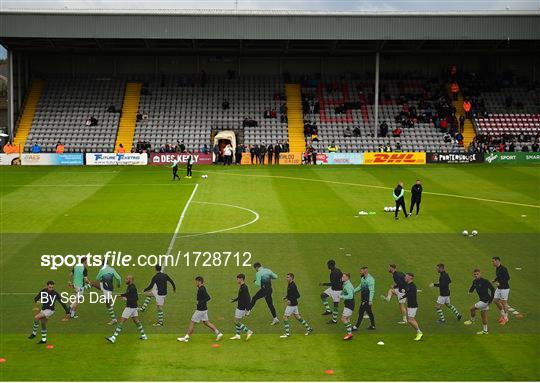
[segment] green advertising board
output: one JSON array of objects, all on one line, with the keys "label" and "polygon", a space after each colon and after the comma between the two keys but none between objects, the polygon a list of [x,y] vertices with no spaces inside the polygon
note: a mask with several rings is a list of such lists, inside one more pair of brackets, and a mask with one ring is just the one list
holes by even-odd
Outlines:
[{"label": "green advertising board", "polygon": [[503,152],[505,153],[494,152],[494,153],[485,154],[484,161],[491,164],[540,164],[540,152]]}]

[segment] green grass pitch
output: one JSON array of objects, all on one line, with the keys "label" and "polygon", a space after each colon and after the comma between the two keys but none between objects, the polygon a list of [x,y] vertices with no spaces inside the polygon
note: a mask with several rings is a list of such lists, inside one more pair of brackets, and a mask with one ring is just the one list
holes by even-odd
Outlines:
[{"label": "green grass pitch", "polygon": [[[3,167],[0,171],[1,223],[0,264],[0,379],[5,380],[336,380],[540,380],[540,295],[538,287],[540,215],[540,168],[532,166],[494,166],[486,165],[395,167],[195,167],[194,178],[172,183],[170,169],[163,167]],[[68,266],[53,270],[40,266],[40,255],[113,250],[134,254],[157,254],[166,252],[183,211],[183,218],[172,251],[250,252],[250,264],[259,261],[280,275],[274,286],[274,301],[280,317],[284,311],[285,273],[294,272],[301,295],[299,309],[316,331],[304,337],[301,325],[291,319],[292,337],[281,340],[282,323],[270,327],[270,315],[263,300],[259,302],[245,323],[256,332],[251,341],[232,341],[234,305],[229,300],[237,295],[236,273],[246,272],[251,294],[255,294],[254,269],[233,264],[206,267],[182,264],[165,270],[176,282],[179,290],[166,298],[164,328],[152,328],[156,315],[154,300],[141,318],[150,340],[140,342],[135,326],[128,322],[114,346],[103,339],[114,331],[103,305],[86,303],[79,306],[79,319],[62,323],[60,306],[48,324],[50,350],[26,338],[32,328],[32,298],[48,279],[54,279],[57,291],[67,291]],[[438,291],[428,287],[437,277],[434,265],[443,261],[453,281],[451,286],[453,303],[468,319],[468,308],[477,298],[467,293],[475,266],[490,280],[495,275],[489,259],[496,254],[511,271],[510,305],[523,314],[520,319],[512,314],[508,325],[500,327],[495,305],[489,310],[490,335],[475,335],[481,325],[463,326],[446,310],[447,324],[438,325],[434,304]],[[335,259],[339,268],[352,274],[356,286],[359,267],[367,264],[376,280],[375,312],[378,330],[368,333],[365,321],[351,342],[343,342],[344,325],[327,325],[319,295],[323,289],[317,284],[328,280],[327,259]],[[396,301],[387,303],[378,298],[392,284],[386,265],[396,263],[401,271],[414,271],[419,292],[418,320],[425,335],[421,342],[414,342],[412,328],[397,323],[400,317]],[[203,274],[210,295],[209,318],[226,334],[217,349],[211,333],[200,325],[187,345],[175,340],[184,333],[195,306],[194,276]],[[397,221],[382,208],[393,204],[391,189],[402,178],[408,191],[417,177],[423,181],[424,191],[421,216]],[[116,268],[123,277],[131,273],[140,292],[153,276],[153,267],[129,266]],[[479,230],[478,237],[462,237],[462,230]],[[96,277],[98,267],[89,267],[90,278]],[[120,315],[124,302],[116,302],[115,311]],[[358,217],[359,210],[377,213]]]}]

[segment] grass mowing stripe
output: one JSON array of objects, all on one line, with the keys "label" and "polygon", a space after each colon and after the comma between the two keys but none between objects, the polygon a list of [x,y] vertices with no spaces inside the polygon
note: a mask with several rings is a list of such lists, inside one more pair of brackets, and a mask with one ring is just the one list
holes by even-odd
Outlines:
[{"label": "grass mowing stripe", "polygon": [[[206,173],[220,175],[224,175],[244,177],[251,177],[270,178],[285,179],[303,181],[318,182],[350,186],[356,186],[368,188],[373,188],[387,190],[393,190],[393,188],[385,186],[364,184],[347,182],[305,178],[300,177],[284,176],[270,175],[248,174],[230,173],[206,171]],[[540,205],[527,204],[515,202],[490,199],[446,193],[432,192],[422,192],[425,194],[465,199],[475,200],[485,202],[513,205],[515,206],[528,207],[540,209]],[[203,172],[202,170],[197,172]]]}]

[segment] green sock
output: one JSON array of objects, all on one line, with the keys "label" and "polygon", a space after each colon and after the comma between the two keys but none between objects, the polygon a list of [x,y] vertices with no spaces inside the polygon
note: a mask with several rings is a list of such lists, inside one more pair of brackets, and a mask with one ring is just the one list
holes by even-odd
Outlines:
[{"label": "green sock", "polygon": [[352,324],[349,322],[345,324],[346,330],[348,334],[352,334]]},{"label": "green sock", "polygon": [[284,324],[285,332],[286,335],[290,335],[290,324],[288,320],[284,320]]},{"label": "green sock", "polygon": [[337,308],[335,306],[332,312],[332,320],[333,322],[337,322],[338,312]]},{"label": "green sock", "polygon": [[322,301],[326,312],[331,312],[330,306],[327,300],[326,299],[322,299],[324,300]]},{"label": "green sock", "polygon": [[121,332],[123,328],[123,324],[120,324],[120,322],[117,326],[113,335],[112,338],[116,338]]},{"label": "green sock", "polygon": [[151,298],[152,297],[146,297],[144,301],[142,306],[141,307],[141,311],[145,311],[148,306],[149,302],[150,304]]},{"label": "green sock", "polygon": [[250,332],[250,330],[246,325],[242,324],[241,327],[242,325],[242,330],[246,333]]},{"label": "green sock", "polygon": [[116,316],[114,310],[112,306],[108,307],[107,308],[108,312],[110,317],[111,317],[112,320],[116,320]]},{"label": "green sock", "polygon": [[83,286],[81,289],[81,293],[84,293],[84,291],[89,290],[92,288],[92,285],[88,283],[84,285]]},{"label": "green sock", "polygon": [[241,325],[240,323],[236,323],[235,326],[235,331],[236,335],[240,335],[241,331]]},{"label": "green sock", "polygon": [[459,311],[451,304],[446,304],[447,307],[453,312],[456,317],[460,316],[461,315]]},{"label": "green sock", "polygon": [[439,309],[436,309],[438,316],[439,314],[439,318],[441,321],[445,321],[445,318],[443,312],[441,308],[437,308]]},{"label": "green sock", "polygon": [[41,340],[45,342],[47,338],[47,329],[42,329],[41,332]]},{"label": "green sock", "polygon": [[146,337],[146,335],[144,331],[143,326],[141,322],[140,322],[138,323],[137,324],[137,328],[139,329],[141,336],[142,337]]},{"label": "green sock", "polygon": [[34,321],[32,330],[32,334],[35,335],[37,334],[37,330],[38,330],[39,323]]},{"label": "green sock", "polygon": [[159,324],[163,325],[164,317],[164,313],[162,309],[158,309],[157,311],[158,321]]},{"label": "green sock", "polygon": [[299,317],[301,318],[298,318],[298,321],[308,330],[312,329],[311,328],[307,321],[306,322],[303,318]]}]

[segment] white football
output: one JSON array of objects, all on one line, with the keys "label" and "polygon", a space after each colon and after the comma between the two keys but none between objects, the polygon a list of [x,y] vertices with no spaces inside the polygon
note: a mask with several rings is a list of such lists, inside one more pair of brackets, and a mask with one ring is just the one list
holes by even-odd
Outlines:
[{"label": "white football", "polygon": [[478,232],[475,230],[474,230],[470,233],[474,236],[478,235]]},{"label": "white football", "polygon": [[469,231],[465,230],[461,233],[465,236],[468,236],[468,232]]}]

